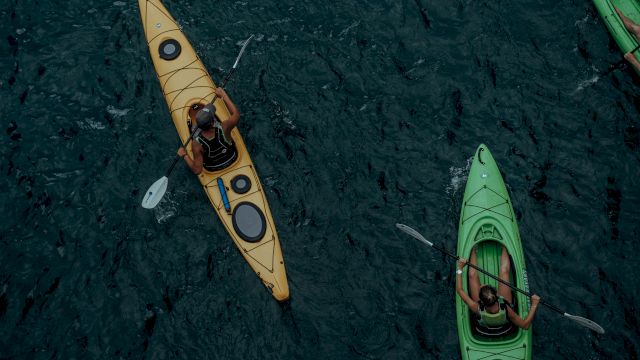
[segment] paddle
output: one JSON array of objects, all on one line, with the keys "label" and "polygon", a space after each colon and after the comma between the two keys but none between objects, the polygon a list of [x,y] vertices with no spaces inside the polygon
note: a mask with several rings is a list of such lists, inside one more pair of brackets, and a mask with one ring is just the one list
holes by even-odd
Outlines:
[{"label": "paddle", "polygon": [[[569,314],[552,305],[540,300],[540,304],[544,305],[581,325],[591,329],[600,334],[604,334],[605,332],[601,326],[590,320],[582,317]],[[451,253],[442,247],[434,244],[430,242],[415,230],[408,226],[403,224],[396,224],[396,227],[418,240],[438,250],[452,258],[458,260],[461,258]],[[533,295],[520,289],[492,274],[472,264],[467,262],[467,265],[498,281],[503,284],[508,286],[512,289],[528,297]]]},{"label": "paddle", "polygon": [[[171,165],[165,175],[152,184],[145,194],[141,204],[143,208],[152,209],[160,202],[166,192],[168,184],[168,178],[177,163],[181,159],[181,155],[176,155]],[[239,63],[239,61],[247,46],[254,36],[253,33],[244,43],[239,53],[233,66],[224,79],[222,83],[221,87],[225,86],[232,75],[235,71]],[[194,138],[198,136],[202,130],[197,128],[197,124],[191,131],[189,138],[183,146],[186,147],[192,140]],[[216,93],[210,103],[212,103],[218,98]]]}]

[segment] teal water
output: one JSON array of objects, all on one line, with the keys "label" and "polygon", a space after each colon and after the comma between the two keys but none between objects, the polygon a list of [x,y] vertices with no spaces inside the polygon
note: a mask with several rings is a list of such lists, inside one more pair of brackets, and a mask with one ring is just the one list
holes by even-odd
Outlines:
[{"label": "teal water", "polygon": [[179,144],[150,61],[135,1],[77,1],[30,2],[6,0],[0,11],[0,113],[5,131],[2,136],[0,250],[0,359],[146,358],[151,359],[455,359],[460,357],[455,321],[453,263],[393,228],[396,222],[406,223],[449,249],[455,249],[460,205],[471,157],[478,144],[486,142],[498,162],[510,192],[522,234],[531,290],[562,309],[600,323],[608,333],[599,336],[542,307],[534,321],[534,359],[637,359],[640,349],[637,272],[640,142],[638,88],[640,81],[630,68],[615,65],[622,58],[591,2],[552,1],[485,2],[469,1],[256,2],[165,1],[217,82],[229,70],[244,38],[257,34],[227,89],[243,115],[239,126],[265,188],[282,243],[292,300],[283,306],[274,301],[245,263],[214,214],[196,179],[183,166],[174,170],[166,199],[152,212],[139,207],[143,191],[166,171]]}]

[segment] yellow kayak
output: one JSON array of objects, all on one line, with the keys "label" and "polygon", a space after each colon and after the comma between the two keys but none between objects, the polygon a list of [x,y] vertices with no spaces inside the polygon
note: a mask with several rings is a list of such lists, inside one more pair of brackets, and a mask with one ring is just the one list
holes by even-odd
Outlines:
[{"label": "yellow kayak", "polygon": [[[211,172],[204,170],[198,177],[215,211],[244,258],[276,299],[282,302],[290,297],[283,257],[279,240],[269,206],[264,191],[242,138],[238,130],[234,127],[232,137],[238,152],[238,157],[230,166],[219,171]],[[176,22],[159,0],[138,0],[145,35],[155,69],[174,124],[183,144],[190,138],[190,124],[195,122],[195,113],[204,105],[213,100],[216,86],[199,58]],[[218,117],[223,121],[229,118],[229,112],[222,99],[216,99],[214,103]],[[193,158],[191,147],[187,145],[187,153]]]}]

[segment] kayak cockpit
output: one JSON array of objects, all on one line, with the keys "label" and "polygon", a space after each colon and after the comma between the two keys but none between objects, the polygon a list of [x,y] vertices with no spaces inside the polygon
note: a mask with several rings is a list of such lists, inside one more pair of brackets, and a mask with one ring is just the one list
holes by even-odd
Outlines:
[{"label": "kayak cockpit", "polygon": [[[479,229],[475,239],[477,241],[477,266],[499,277],[501,256],[504,239],[496,227],[490,224],[485,224]],[[517,336],[519,328],[510,322],[498,327],[487,327],[480,324],[477,314],[469,312],[470,322],[473,335],[484,340],[497,341],[503,341],[511,339]],[[497,281],[484,274],[479,273],[480,283],[490,285],[497,289],[499,285]],[[515,267],[510,256],[511,268],[509,283],[517,286],[516,281]],[[512,309],[518,314],[518,309],[517,296],[511,290],[512,296]]]},{"label": "kayak cockpit", "polygon": [[480,336],[490,338],[498,338],[501,340],[506,340],[510,338],[509,334],[510,335],[517,333],[517,327],[510,322],[499,327],[488,327],[481,325],[478,321],[477,317],[472,314],[471,316],[471,320],[473,332],[474,336]]}]

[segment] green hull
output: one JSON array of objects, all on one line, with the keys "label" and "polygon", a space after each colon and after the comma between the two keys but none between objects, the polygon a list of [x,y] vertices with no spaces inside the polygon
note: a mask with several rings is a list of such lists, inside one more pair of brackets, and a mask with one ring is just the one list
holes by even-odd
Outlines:
[{"label": "green hull", "polygon": [[[621,10],[623,14],[634,22],[640,25],[640,3],[636,0],[593,0],[593,2],[603,20],[609,32],[616,42],[623,53],[624,54],[636,48],[638,43],[634,36],[627,31],[621,19],[615,11],[614,6]],[[640,60],[640,49],[633,54]],[[640,76],[640,70],[636,69],[636,70]]]},{"label": "green hull", "polygon": [[[503,244],[512,258],[512,284],[528,292],[528,284],[523,251],[517,223],[508,193],[496,163],[486,145],[480,145],[475,154],[466,185],[460,219],[457,249],[457,255],[469,259],[473,248],[477,244],[478,266],[497,276],[499,271],[501,253]],[[475,330],[469,309],[459,296],[456,296],[456,315],[462,359],[531,359],[532,343],[531,327],[527,330],[518,329],[507,335],[495,338],[480,335]],[[517,312],[524,318],[528,312],[530,298],[515,292],[514,297]],[[491,284],[497,288],[498,282],[480,273],[481,284]],[[468,292],[467,273],[466,266],[463,275],[463,288]]]}]

